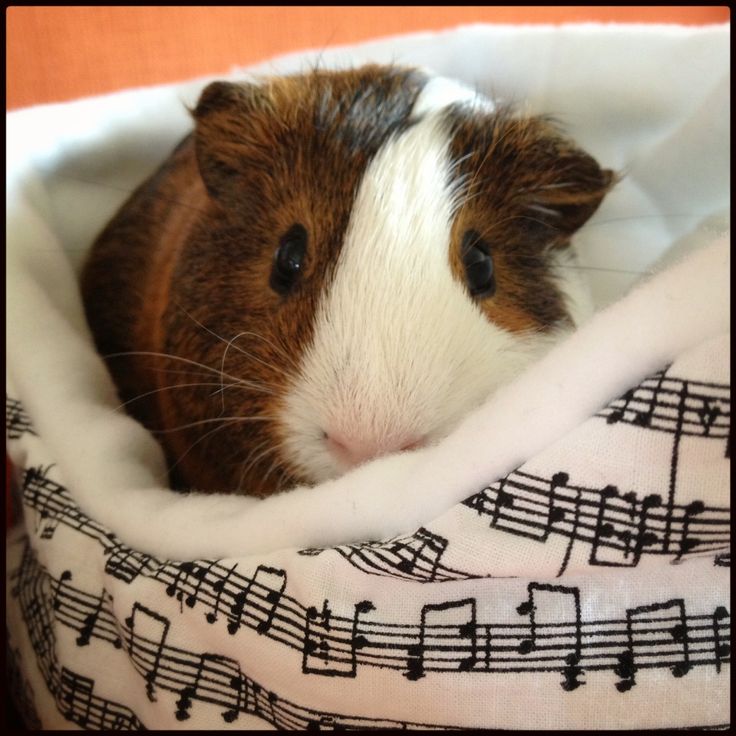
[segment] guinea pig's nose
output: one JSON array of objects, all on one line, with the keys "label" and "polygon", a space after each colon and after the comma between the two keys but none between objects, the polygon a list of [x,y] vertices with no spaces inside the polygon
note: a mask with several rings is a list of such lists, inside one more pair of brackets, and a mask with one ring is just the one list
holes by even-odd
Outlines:
[{"label": "guinea pig's nose", "polygon": [[416,449],[422,446],[425,441],[424,437],[402,435],[379,442],[374,440],[350,436],[344,433],[329,432],[325,433],[328,450],[340,461],[352,466],[357,465],[379,456],[396,452]]}]

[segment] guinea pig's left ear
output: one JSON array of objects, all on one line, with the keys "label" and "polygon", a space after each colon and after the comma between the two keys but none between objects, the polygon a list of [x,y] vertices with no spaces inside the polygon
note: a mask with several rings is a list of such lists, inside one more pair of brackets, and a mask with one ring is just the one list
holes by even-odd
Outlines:
[{"label": "guinea pig's left ear", "polygon": [[254,134],[252,120],[254,111],[258,108],[259,87],[251,84],[216,81],[205,87],[195,108],[191,112],[196,123],[195,136],[195,149],[200,174],[210,195],[217,200],[224,200],[233,180],[243,170],[243,157]]},{"label": "guinea pig's left ear", "polygon": [[562,138],[544,141],[535,166],[539,175],[534,178],[534,184],[525,188],[524,203],[526,208],[548,224],[556,234],[553,243],[566,246],[571,235],[581,227],[595,212],[605,196],[620,178],[614,171],[602,168],[592,156]]}]

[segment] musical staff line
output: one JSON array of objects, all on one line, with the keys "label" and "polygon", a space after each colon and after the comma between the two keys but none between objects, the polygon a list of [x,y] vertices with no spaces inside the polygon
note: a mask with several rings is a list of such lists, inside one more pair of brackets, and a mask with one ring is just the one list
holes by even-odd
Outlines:
[{"label": "musical staff line", "polygon": [[643,554],[671,554],[678,560],[695,553],[702,554],[728,549],[730,545],[730,510],[726,507],[709,507],[699,501],[684,505],[672,503],[665,508],[661,496],[654,494],[642,497],[633,492],[621,493],[614,485],[598,489],[572,484],[566,473],[559,473],[550,479],[517,470],[464,501],[463,505],[490,519],[490,527],[542,542],[552,533],[592,545],[589,560],[590,565],[619,566],[636,566]]},{"label": "musical staff line", "polygon": [[36,661],[47,688],[54,699],[59,712],[68,720],[86,729],[106,731],[111,730],[145,730],[139,719],[129,708],[94,694],[94,684],[91,679],[80,675],[61,665],[57,660],[54,626],[56,595],[53,588],[62,584],[61,580],[54,582],[38,563],[26,538],[16,585],[13,592],[17,597],[31,644],[36,656]]},{"label": "musical staff line", "polygon": [[[93,616],[89,637],[115,645],[116,631],[121,630],[122,646],[139,674],[149,699],[156,700],[159,690],[177,694],[173,716],[179,721],[187,721],[195,701],[219,707],[223,722],[232,723],[242,714],[253,715],[279,728],[306,730],[325,728],[336,729],[456,729],[451,726],[378,719],[324,712],[298,705],[267,690],[243,674],[239,665],[234,659],[218,654],[196,653],[171,645],[167,640],[170,628],[169,619],[137,602],[121,627],[108,607],[98,607],[99,598],[74,587],[72,574],[55,579],[37,562],[30,546],[26,543],[18,581],[18,592],[28,627],[38,630],[40,618],[46,628],[51,618],[79,633]],[[94,682],[62,667],[57,677],[62,711],[68,719],[83,727],[100,730],[144,729],[138,720],[125,719],[125,709],[93,695]],[[40,638],[34,636],[32,643],[40,660],[50,670],[50,659],[55,657],[53,646],[42,646]],[[37,597],[39,587],[45,588],[47,594]],[[38,602],[34,606],[28,605],[32,597]]]},{"label": "musical staff line", "polygon": [[[221,619],[232,636],[243,626],[301,652],[304,667],[310,673],[337,676],[353,676],[358,666],[367,665],[400,669],[406,666],[408,647],[421,645],[419,627],[373,621],[371,601],[364,602],[347,616],[331,611],[327,601],[323,602],[321,617],[317,608],[303,605],[285,593],[286,577],[283,571],[260,566],[250,575],[212,561],[176,563],[160,562],[139,553],[133,553],[118,543],[106,547],[108,558],[106,572],[128,583],[138,575],[161,582],[167,594],[180,600],[182,614],[189,609],[203,610],[206,621],[213,625]],[[524,637],[523,629],[514,631],[482,623],[475,639],[484,639],[486,671],[548,671],[560,668],[557,655],[546,657],[543,640],[545,635],[544,626],[540,624],[538,661],[528,656],[519,658],[514,652],[521,640],[511,643],[504,640]],[[605,622],[581,622],[584,647],[580,657],[581,663],[593,656],[599,656],[602,645],[586,638],[590,627],[603,626]],[[614,636],[616,646],[623,646],[624,622],[618,622],[618,631],[603,628],[597,636],[605,642]],[[422,659],[425,672],[453,670],[454,664],[446,662],[437,663],[430,653]],[[609,654],[605,661],[586,665],[587,669],[616,667],[616,658]],[[728,621],[719,619],[718,635],[724,642],[729,634]],[[715,655],[697,659],[698,651],[693,649],[696,664],[716,663]],[[45,483],[41,485],[57,503],[62,494]],[[39,503],[50,503],[37,492],[29,492],[27,497]],[[85,616],[89,617],[99,609],[99,597],[94,597],[94,607],[89,606]],[[61,578],[56,595],[63,596],[65,589]],[[558,478],[557,493],[563,493],[562,478]],[[84,531],[94,536],[96,529],[92,525]],[[484,667],[476,663],[470,670],[475,671]],[[103,535],[102,543],[109,543],[109,535]],[[80,523],[78,517],[72,516],[72,524]],[[311,641],[317,641],[317,649],[312,648]],[[80,627],[83,621],[76,619],[76,626]],[[698,621],[690,622],[697,629]],[[468,644],[464,639],[458,646]]]},{"label": "musical staff line", "polygon": [[25,433],[31,434],[37,436],[30,419],[26,413],[20,401],[9,396],[6,394],[6,430],[8,439],[14,440],[19,438]]},{"label": "musical staff line", "polygon": [[595,416],[606,419],[608,424],[624,423],[673,434],[721,439],[730,437],[730,389],[728,385],[685,380],[668,376],[664,370],[645,379],[636,387],[630,390],[600,411]]},{"label": "musical staff line", "polygon": [[[274,624],[267,634],[302,653],[304,674],[354,677],[358,666],[371,666],[398,670],[409,680],[420,679],[430,672],[515,673],[562,673],[562,688],[569,691],[586,683],[580,678],[585,672],[610,671],[619,674],[630,657],[638,672],[652,669],[677,668],[683,661],[682,637],[687,634],[687,669],[680,677],[696,667],[713,666],[718,674],[730,659],[730,614],[723,604],[711,612],[688,614],[682,600],[675,614],[669,612],[670,601],[627,611],[625,618],[588,620],[582,619],[580,594],[577,588],[530,582],[527,599],[517,605],[518,623],[482,622],[477,617],[474,598],[424,606],[418,624],[394,624],[376,619],[375,607],[368,600],[356,604],[350,616],[331,611],[329,602],[305,610],[295,601],[274,611]],[[137,668],[149,676],[149,685],[166,689],[191,687],[190,679],[171,673],[161,657],[167,656],[168,619],[140,606],[125,622],[122,637],[126,651],[138,652]],[[54,613],[60,622],[76,631],[115,645],[119,627],[108,609],[99,605],[100,597],[75,589],[70,579],[63,576],[51,582]],[[557,612],[567,599],[572,603],[567,620],[551,620],[545,611]],[[177,661],[186,654],[175,650]],[[680,635],[672,635],[679,626]]]}]

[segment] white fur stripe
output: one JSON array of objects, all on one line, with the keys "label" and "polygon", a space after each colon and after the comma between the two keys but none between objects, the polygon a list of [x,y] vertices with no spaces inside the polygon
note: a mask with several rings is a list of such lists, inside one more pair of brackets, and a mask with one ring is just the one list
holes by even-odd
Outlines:
[{"label": "white fur stripe", "polygon": [[455,103],[467,104],[482,110],[487,113],[493,112],[495,107],[492,101],[468,87],[454,80],[442,77],[433,77],[426,84],[414,104],[410,118],[412,120],[418,119],[431,112],[435,112]]},{"label": "white fur stripe", "polygon": [[496,387],[512,378],[547,342],[546,338],[522,339],[491,324],[450,270],[449,250],[456,192],[450,178],[449,138],[440,112],[428,114],[402,135],[389,141],[367,167],[355,203],[333,282],[321,302],[316,315],[313,343],[304,354],[301,371],[282,412],[285,448],[292,462],[318,482],[346,470],[325,448],[324,433],[335,433],[392,449],[400,447],[403,438],[425,436],[434,441],[446,435],[467,412],[481,404]]}]

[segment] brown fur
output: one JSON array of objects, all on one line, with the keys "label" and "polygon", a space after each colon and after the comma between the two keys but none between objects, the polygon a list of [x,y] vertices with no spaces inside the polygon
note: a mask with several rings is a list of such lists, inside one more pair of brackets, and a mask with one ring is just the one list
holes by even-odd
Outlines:
[{"label": "brown fur", "polygon": [[[563,298],[550,272],[547,255],[551,249],[567,246],[573,233],[588,220],[614,182],[614,173],[600,168],[595,160],[562,136],[545,117],[515,117],[510,110],[501,110],[492,116],[490,126],[488,116],[457,109],[450,111],[453,159],[459,162],[457,175],[467,177],[463,204],[454,221],[450,260],[454,276],[461,282],[465,279],[461,256],[462,237],[469,230],[476,230],[490,246],[495,268],[497,287],[493,297],[478,302],[489,320],[511,331],[547,330],[570,322]],[[552,210],[557,216],[532,209],[530,205]]]},{"label": "brown fur", "polygon": [[[311,337],[317,302],[331,279],[363,170],[386,139],[403,131],[424,79],[414,71],[370,66],[347,72],[325,72],[269,80],[262,86],[215,83],[205,89],[194,112],[195,133],[182,142],[158,172],[133,193],[95,243],[81,280],[85,307],[99,351],[105,357],[129,412],[156,433],[167,453],[174,487],[265,495],[300,480],[278,456],[279,432],[274,418],[285,390]],[[612,180],[590,157],[571,146],[542,119],[515,120],[503,113],[489,118],[451,111],[452,155],[460,161],[457,173],[468,175],[467,199],[455,221],[449,260],[457,279],[464,279],[458,248],[466,230],[477,229],[491,245],[498,276],[497,295],[480,303],[489,319],[510,330],[547,329],[567,318],[561,296],[549,278],[544,248],[562,246],[595,209]],[[284,298],[268,287],[278,240],[295,223],[302,223],[309,236],[304,272],[294,291]],[[531,203],[560,211],[559,219],[528,212]],[[569,187],[544,189],[564,181]]]}]

